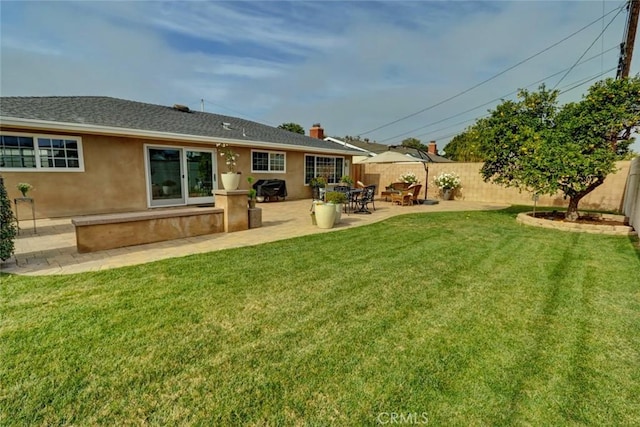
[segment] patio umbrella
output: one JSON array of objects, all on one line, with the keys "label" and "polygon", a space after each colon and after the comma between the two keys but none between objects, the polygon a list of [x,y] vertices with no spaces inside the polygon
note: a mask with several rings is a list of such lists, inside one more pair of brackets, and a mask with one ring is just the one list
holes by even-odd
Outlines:
[{"label": "patio umbrella", "polygon": [[409,155],[405,155],[394,151],[385,151],[385,152],[359,162],[359,164],[363,164],[406,163],[412,163],[419,162],[423,164],[426,173],[425,188],[425,196],[423,204],[436,204],[439,202],[434,200],[432,201],[427,200],[428,180],[428,163],[433,161],[429,159],[417,158]]},{"label": "patio umbrella", "polygon": [[392,151],[385,151],[373,157],[368,158],[359,162],[359,164],[389,163],[397,163],[420,162],[426,162],[426,160],[419,159],[412,156],[405,155],[398,152]]}]

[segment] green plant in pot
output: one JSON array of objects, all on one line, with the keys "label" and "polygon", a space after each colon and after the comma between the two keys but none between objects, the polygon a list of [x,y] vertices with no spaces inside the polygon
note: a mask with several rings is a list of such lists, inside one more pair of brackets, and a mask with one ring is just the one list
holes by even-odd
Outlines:
[{"label": "green plant in pot", "polygon": [[347,197],[345,193],[341,192],[332,191],[326,193],[325,198],[326,203],[335,205],[336,214],[335,223],[339,223],[341,220],[341,214],[343,209],[343,205],[347,202]]},{"label": "green plant in pot", "polygon": [[248,196],[249,208],[254,209],[256,205],[256,202],[257,190],[254,189],[252,185],[254,179],[252,176],[248,176],[250,177],[247,177],[247,181],[249,184],[249,191]]},{"label": "green plant in pot", "polygon": [[23,197],[27,197],[27,193],[34,187],[31,184],[27,183],[18,183],[16,187],[17,187],[20,192],[21,192]]},{"label": "green plant in pot", "polygon": [[461,188],[461,180],[459,176],[453,172],[449,173],[442,173],[433,179],[433,183],[439,188],[442,193],[445,200],[450,200],[453,198],[454,194],[457,189]]},{"label": "green plant in pot", "polygon": [[320,176],[312,178],[309,182],[309,184],[312,189],[312,195],[313,199],[317,200],[321,200],[320,188],[325,188],[326,184],[327,183],[325,178],[321,176]]},{"label": "green plant in pot", "polygon": [[342,192],[332,191],[331,192],[327,192],[325,196],[325,201],[328,203],[338,204],[342,204],[346,203],[347,199],[347,198],[346,194]]},{"label": "green plant in pot", "polygon": [[326,182],[325,178],[320,176],[321,177],[315,177],[310,180],[310,186],[316,188],[323,188],[326,186]]},{"label": "green plant in pot", "polygon": [[352,187],[354,183],[354,181],[350,176],[346,175],[341,177],[341,182],[349,186],[350,187]]}]

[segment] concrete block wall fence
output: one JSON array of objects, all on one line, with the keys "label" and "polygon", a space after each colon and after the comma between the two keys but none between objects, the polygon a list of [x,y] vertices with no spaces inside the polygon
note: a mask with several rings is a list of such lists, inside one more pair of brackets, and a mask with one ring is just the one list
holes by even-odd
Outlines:
[{"label": "concrete block wall fence", "polygon": [[[435,199],[440,197],[438,189],[433,183],[433,178],[444,172],[454,172],[460,176],[462,183],[462,187],[455,195],[455,199],[474,201],[528,205],[533,205],[532,194],[513,188],[508,188],[493,184],[484,182],[480,174],[482,163],[431,163],[429,167],[428,198]],[[606,210],[622,212],[627,182],[632,161],[621,161],[616,163],[616,172],[608,176],[603,184],[583,199],[578,206],[582,209]],[[359,165],[362,169],[362,180],[366,185],[373,184],[377,185],[378,194],[391,183],[397,181],[399,176],[406,172],[413,172],[424,184],[425,172],[421,163],[402,163],[400,164],[373,164]],[[541,206],[568,207],[568,199],[564,199],[561,193],[553,196],[540,196],[537,204]],[[424,186],[419,197],[424,198]]]}]

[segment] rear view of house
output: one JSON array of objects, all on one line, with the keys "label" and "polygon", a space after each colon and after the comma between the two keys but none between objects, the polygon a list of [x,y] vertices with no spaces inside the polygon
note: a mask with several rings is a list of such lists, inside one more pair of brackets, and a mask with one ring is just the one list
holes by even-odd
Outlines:
[{"label": "rear view of house", "polygon": [[140,211],[160,207],[209,204],[214,202],[213,191],[219,188],[220,174],[228,171],[216,148],[218,144],[226,144],[239,154],[237,169],[242,173],[241,188],[248,188],[246,177],[250,175],[257,179],[281,179],[286,181],[288,197],[294,199],[311,197],[309,182],[320,170],[329,171],[329,181],[338,182],[341,176],[349,173],[353,150],[325,141],[235,117],[192,111],[181,105],[163,106],[106,97],[1,97],[0,102],[0,170],[11,199],[19,196],[16,183],[29,182],[35,189],[31,194],[36,200],[36,216],[40,218],[105,213]]}]

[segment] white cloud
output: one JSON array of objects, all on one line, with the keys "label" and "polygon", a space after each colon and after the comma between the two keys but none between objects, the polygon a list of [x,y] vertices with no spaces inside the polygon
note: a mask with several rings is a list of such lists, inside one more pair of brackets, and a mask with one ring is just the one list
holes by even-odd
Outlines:
[{"label": "white cloud", "polygon": [[[201,97],[207,100],[207,110],[233,115],[241,115],[275,125],[295,121],[306,127],[320,121],[329,135],[355,135],[440,102],[490,77],[559,40],[602,15],[602,2],[344,2],[4,2],[0,33],[1,95],[105,95],[169,105],[179,103],[198,108]],[[466,94],[423,113],[368,135],[372,139],[382,140],[424,126],[499,97],[571,66],[609,21],[611,15],[567,42]],[[558,87],[564,87],[617,65],[617,49],[574,69]],[[446,126],[481,115],[491,106],[487,106],[409,135],[428,140],[463,129],[466,125]],[[585,59],[620,43],[625,17],[623,12],[606,32],[604,44],[598,41]],[[588,85],[562,95],[562,101],[577,99]],[[607,12],[622,3],[606,1]],[[547,80],[547,86],[554,86],[562,74]],[[640,55],[635,55],[633,70],[637,73]]]}]

